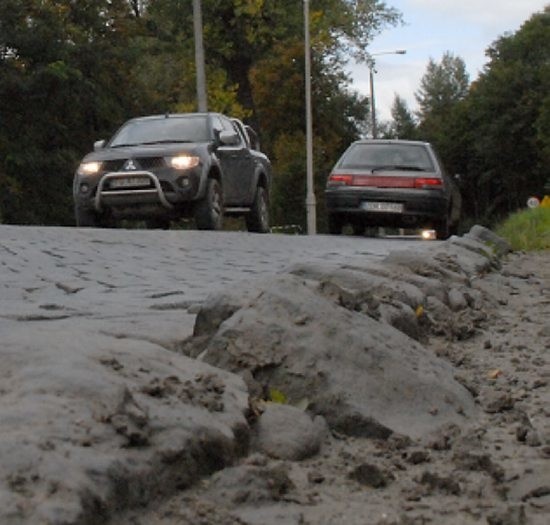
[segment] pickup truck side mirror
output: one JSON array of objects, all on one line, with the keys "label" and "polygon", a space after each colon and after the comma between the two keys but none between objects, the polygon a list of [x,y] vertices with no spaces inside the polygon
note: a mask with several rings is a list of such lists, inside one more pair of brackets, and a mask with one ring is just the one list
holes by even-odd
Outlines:
[{"label": "pickup truck side mirror", "polygon": [[96,151],[103,149],[105,145],[106,141],[104,140],[99,140],[95,142],[94,141],[93,147],[95,152]]},{"label": "pickup truck side mirror", "polygon": [[228,131],[224,130],[219,135],[219,139],[222,145],[235,145],[239,143],[239,137],[237,133],[235,132]]}]

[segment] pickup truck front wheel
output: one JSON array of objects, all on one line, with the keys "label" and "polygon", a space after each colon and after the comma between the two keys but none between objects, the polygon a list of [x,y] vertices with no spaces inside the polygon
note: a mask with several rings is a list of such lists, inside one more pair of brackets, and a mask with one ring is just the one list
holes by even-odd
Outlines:
[{"label": "pickup truck front wheel", "polygon": [[75,219],[77,227],[100,227],[100,222],[95,212],[89,209],[81,207],[77,205],[75,207]]},{"label": "pickup truck front wheel", "polygon": [[267,194],[265,188],[258,186],[256,192],[255,198],[250,211],[245,217],[245,219],[248,231],[260,233],[267,233],[270,231],[269,222],[269,211]]},{"label": "pickup truck front wheel", "polygon": [[223,196],[221,187],[219,183],[216,179],[209,179],[207,183],[206,193],[203,199],[196,205],[194,216],[196,225],[199,230],[221,230],[223,223]]}]

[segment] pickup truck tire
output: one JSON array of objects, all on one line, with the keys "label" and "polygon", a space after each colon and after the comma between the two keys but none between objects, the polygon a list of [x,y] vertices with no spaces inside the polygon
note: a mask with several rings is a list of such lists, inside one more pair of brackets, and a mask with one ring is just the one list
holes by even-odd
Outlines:
[{"label": "pickup truck tire", "polygon": [[196,225],[199,230],[221,230],[223,223],[223,196],[220,184],[216,179],[208,179],[207,184],[206,193],[204,197],[196,206],[194,216]]},{"label": "pickup truck tire", "polygon": [[169,230],[170,228],[170,220],[166,219],[157,218],[153,219],[150,219],[146,221],[146,225],[147,229],[156,229]]},{"label": "pickup truck tire", "polygon": [[267,233],[270,231],[269,222],[269,211],[267,194],[265,188],[258,185],[255,196],[250,212],[246,214],[245,219],[248,231],[260,233]]},{"label": "pickup truck tire", "polygon": [[78,206],[75,206],[75,218],[77,227],[100,227],[100,222],[97,217],[96,213],[91,210],[82,208]]}]

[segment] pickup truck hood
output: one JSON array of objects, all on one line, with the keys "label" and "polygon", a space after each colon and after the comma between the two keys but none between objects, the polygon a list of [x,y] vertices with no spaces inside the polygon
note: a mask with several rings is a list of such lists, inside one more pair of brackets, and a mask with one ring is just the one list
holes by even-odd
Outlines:
[{"label": "pickup truck hood", "polygon": [[144,145],[110,148],[108,147],[101,150],[92,152],[85,156],[83,162],[112,160],[145,157],[163,157],[176,155],[186,153],[199,156],[205,152],[213,144],[209,143],[161,143],[163,144]]}]

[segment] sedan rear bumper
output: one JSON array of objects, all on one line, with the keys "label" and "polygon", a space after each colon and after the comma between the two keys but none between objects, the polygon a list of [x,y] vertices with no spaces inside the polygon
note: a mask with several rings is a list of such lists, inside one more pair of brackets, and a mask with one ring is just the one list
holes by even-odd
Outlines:
[{"label": "sedan rear bumper", "polygon": [[[444,193],[438,190],[406,189],[400,189],[398,193],[394,189],[337,187],[325,190],[326,207],[329,214],[336,215],[353,220],[363,220],[371,225],[405,227],[410,226],[426,226],[443,220],[447,217],[449,203]],[[367,205],[364,203],[380,203],[378,205]],[[372,209],[366,209],[367,206]]]}]

